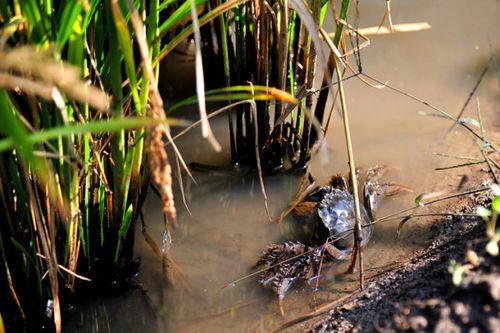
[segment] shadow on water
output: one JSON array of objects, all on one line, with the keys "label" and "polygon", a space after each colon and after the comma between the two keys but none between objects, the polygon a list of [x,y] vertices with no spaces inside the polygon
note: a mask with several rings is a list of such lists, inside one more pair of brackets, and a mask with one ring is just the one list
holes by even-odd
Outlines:
[{"label": "shadow on water", "polygon": [[[278,226],[268,222],[256,177],[216,176],[196,173],[197,184],[192,183],[185,177],[187,197],[192,216],[188,214],[178,197],[179,226],[173,233],[173,256],[187,277],[191,290],[177,284],[166,291],[161,286],[161,263],[145,243],[139,231],[136,237],[137,255],[142,257],[140,281],[145,290],[132,290],[118,296],[97,298],[75,310],[65,324],[74,331],[91,332],[154,332],[175,331],[198,332],[245,331],[264,332],[278,326],[286,320],[310,311],[315,306],[353,291],[357,287],[356,276],[349,276],[340,281],[335,274],[342,267],[330,267],[324,271],[319,292],[312,293],[309,289],[292,291],[285,300],[286,319],[280,317],[274,297],[257,286],[255,279],[249,279],[233,287],[222,289],[226,284],[252,272],[251,267],[265,246],[281,238]],[[496,0],[482,1],[473,5],[466,0],[437,1],[418,1],[392,2],[393,23],[428,22],[433,26],[431,31],[371,37],[371,46],[362,51],[363,68],[367,73],[437,105],[455,115],[460,110],[490,54],[490,44],[499,45],[497,30],[500,7]],[[457,163],[435,155],[436,152],[452,152],[457,155],[471,147],[470,140],[460,131],[455,132],[445,141],[444,134],[451,124],[447,121],[420,115],[419,111],[429,111],[425,106],[386,89],[373,89],[352,78],[345,86],[351,119],[356,164],[367,166],[378,164],[397,166],[400,170],[389,174],[388,178],[415,188],[415,193],[386,199],[378,212],[380,216],[413,205],[416,194],[437,188],[453,189],[460,179],[461,170],[446,174],[433,170],[437,167]],[[365,260],[369,275],[410,256],[415,250],[424,248],[431,236],[429,226],[432,221],[416,220],[404,229],[400,238],[396,239],[397,221],[376,226],[374,235],[365,253]],[[329,131],[327,147],[310,167],[315,176],[324,180],[334,173],[347,171],[340,117],[334,116],[334,125]],[[187,161],[224,165],[229,164],[229,156],[211,153],[208,143],[199,140],[199,131],[195,131],[177,142]],[[275,216],[285,207],[296,191],[297,177],[289,175],[269,177],[265,180],[271,212]],[[490,71],[478,91],[486,128],[499,127],[499,119],[494,107],[498,100],[498,85],[494,74]],[[145,207],[146,223],[150,234],[159,242],[163,224],[159,200],[152,193]],[[385,1],[369,1],[362,4],[360,27],[377,25],[384,10]],[[226,152],[228,147],[225,117],[213,121],[214,129]],[[473,116],[474,102],[467,111]],[[154,311],[162,315],[155,320]]]}]

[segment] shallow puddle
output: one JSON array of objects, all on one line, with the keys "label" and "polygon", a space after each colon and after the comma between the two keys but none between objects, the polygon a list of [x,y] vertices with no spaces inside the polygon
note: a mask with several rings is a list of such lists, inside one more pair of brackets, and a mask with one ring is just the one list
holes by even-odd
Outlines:
[{"label": "shallow puddle", "polygon": [[[252,266],[267,244],[281,240],[280,227],[268,221],[257,179],[251,176],[222,175],[195,173],[196,185],[184,177],[191,216],[178,199],[179,226],[173,233],[172,255],[186,277],[186,284],[176,278],[176,284],[162,295],[161,263],[147,246],[139,231],[136,238],[137,255],[142,257],[140,280],[148,292],[133,291],[119,297],[99,299],[82,310],[69,325],[87,331],[96,331],[90,320],[102,321],[100,331],[188,332],[247,332],[267,332],[323,303],[345,295],[357,287],[357,275],[340,278],[334,271],[342,271],[342,265],[329,265],[322,274],[319,291],[313,293],[310,288],[300,288],[291,292],[285,299],[285,318],[280,317],[274,295],[257,285],[254,277],[224,288],[229,284],[252,272]],[[368,74],[440,107],[453,115],[457,115],[490,56],[490,45],[500,45],[497,20],[500,15],[500,5],[494,0],[473,4],[468,0],[392,2],[392,17],[394,24],[429,21],[433,30],[371,37],[371,45],[362,51],[363,70]],[[458,164],[460,160],[441,157],[433,153],[460,154],[474,145],[470,138],[459,131],[445,138],[445,134],[451,123],[443,119],[421,115],[421,111],[432,112],[428,107],[388,89],[373,89],[356,79],[350,79],[345,86],[353,136],[355,159],[358,166],[382,164],[398,167],[385,178],[411,186],[416,193],[386,198],[376,215],[381,216],[414,205],[414,198],[419,193],[435,189],[437,185],[452,190],[460,181],[460,169],[453,174],[433,170],[439,166]],[[414,220],[404,228],[400,238],[396,238],[397,221],[376,225],[374,235],[365,252],[365,266],[369,277],[408,257],[416,250],[425,247],[431,237],[429,221]],[[310,168],[317,178],[325,180],[332,174],[348,170],[340,119],[336,113],[325,146]],[[269,176],[265,181],[272,216],[277,216],[293,197],[297,187],[297,176]],[[212,154],[208,143],[199,140],[199,131],[194,131],[191,137],[179,140],[179,147],[186,160],[218,165],[228,165],[229,156]],[[494,112],[499,100],[497,79],[491,70],[478,90],[486,129],[500,126],[498,113]],[[151,193],[145,208],[147,230],[159,243],[163,224],[159,202]],[[385,8],[385,0],[362,2],[360,27],[378,25]],[[225,148],[228,144],[225,134],[225,117],[213,122],[216,133]],[[467,116],[475,116],[475,99],[467,110]],[[162,320],[155,321],[151,311],[160,311]]]}]

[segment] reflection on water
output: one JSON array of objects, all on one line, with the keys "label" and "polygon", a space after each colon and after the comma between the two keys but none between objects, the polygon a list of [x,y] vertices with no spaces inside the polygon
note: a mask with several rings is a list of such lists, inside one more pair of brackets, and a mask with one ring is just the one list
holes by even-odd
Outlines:
[{"label": "reflection on water", "polygon": [[[341,279],[333,273],[342,267],[331,267],[323,273],[319,292],[313,293],[308,289],[291,292],[285,300],[286,318],[281,318],[273,295],[256,286],[255,279],[248,279],[229,288],[223,288],[226,284],[252,272],[251,267],[266,244],[280,240],[279,227],[268,222],[257,180],[252,177],[216,176],[196,173],[197,184],[187,181],[187,197],[192,216],[187,213],[179,199],[179,228],[174,231],[173,256],[187,278],[190,288],[183,287],[181,282],[165,292],[163,304],[159,261],[147,247],[139,232],[137,236],[137,250],[142,259],[141,280],[147,292],[146,298],[141,291],[132,291],[118,298],[97,300],[77,314],[71,327],[76,330],[79,322],[85,323],[81,331],[111,332],[120,330],[152,332],[157,331],[215,332],[226,331],[269,331],[285,321],[353,290],[356,286],[355,275]],[[490,54],[490,44],[499,46],[498,23],[500,4],[494,0],[486,0],[474,5],[464,0],[432,1],[398,1],[392,4],[393,23],[428,22],[433,26],[431,31],[371,37],[371,45],[362,52],[363,69],[367,73],[426,100],[456,115],[461,108]],[[420,115],[419,111],[429,111],[425,106],[386,89],[373,89],[352,78],[346,84],[348,107],[350,112],[356,163],[360,165],[386,164],[399,167],[399,171],[389,174],[387,178],[412,186],[416,193],[431,190],[438,184],[451,188],[459,182],[460,170],[443,180],[443,173],[433,170],[437,166],[456,164],[456,160],[439,157],[432,153],[452,150],[453,154],[460,155],[460,149],[470,148],[470,140],[460,132],[454,133],[446,140],[443,135],[450,125],[448,121]],[[396,222],[377,225],[365,255],[368,275],[374,274],[385,266],[408,257],[412,252],[425,246],[430,236],[428,221],[414,221],[404,229],[399,239],[395,238]],[[347,170],[343,137],[339,117],[335,116],[322,157],[313,163],[312,170],[316,177],[325,179],[333,173]],[[294,195],[298,179],[293,176],[275,176],[265,179],[271,213],[277,215]],[[498,113],[494,113],[494,105],[498,105],[498,84],[490,72],[478,90],[486,129],[499,126]],[[209,145],[192,137],[178,141],[187,161],[224,165],[228,163],[228,156],[209,153]],[[159,241],[162,228],[162,219],[158,201],[152,194],[145,208],[148,231]],[[360,27],[377,25],[385,7],[385,0],[362,2]],[[378,212],[379,216],[413,205],[413,194],[386,199]],[[213,122],[220,141],[227,147],[225,120]],[[156,321],[152,315],[152,308],[160,312],[163,319]],[[473,102],[466,112],[473,116]],[[102,323],[97,331],[91,321]]]}]

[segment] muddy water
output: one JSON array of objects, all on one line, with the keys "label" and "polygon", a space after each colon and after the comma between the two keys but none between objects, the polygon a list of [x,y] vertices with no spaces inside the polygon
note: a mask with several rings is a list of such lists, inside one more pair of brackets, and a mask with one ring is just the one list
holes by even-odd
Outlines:
[{"label": "muddy water", "polygon": [[[162,288],[160,262],[147,247],[139,232],[137,236],[137,250],[142,259],[140,279],[147,293],[134,291],[118,298],[97,300],[74,319],[72,326],[83,326],[83,331],[200,332],[242,331],[266,332],[278,327],[285,321],[312,310],[315,306],[342,296],[356,288],[356,276],[340,277],[334,273],[343,270],[341,266],[328,266],[323,274],[319,290],[314,293],[309,289],[291,292],[285,300],[286,318],[279,317],[274,296],[256,286],[255,279],[248,279],[229,287],[224,286],[252,272],[252,266],[263,247],[281,238],[279,227],[268,222],[257,180],[251,176],[195,173],[197,184],[184,177],[188,204],[192,215],[178,202],[179,226],[173,233],[173,256],[187,279],[185,285],[177,276],[175,286],[167,291]],[[496,0],[476,2],[450,0],[446,1],[408,1],[391,3],[394,24],[428,21],[433,30],[371,37],[371,46],[363,50],[362,59],[364,72],[440,107],[454,115],[458,113],[490,55],[490,45],[500,46],[497,20],[500,15],[500,6]],[[424,105],[386,89],[372,89],[354,78],[345,83],[356,163],[365,166],[384,164],[398,167],[386,178],[412,186],[416,193],[442,188],[452,189],[458,184],[461,172],[449,173],[433,170],[439,166],[453,165],[464,161],[436,156],[440,152],[457,155],[473,147],[470,138],[457,130],[445,139],[444,134],[450,125],[449,121],[421,115],[421,111],[432,111]],[[416,220],[404,229],[400,238],[396,239],[397,222],[378,225],[365,254],[367,274],[372,275],[405,258],[426,245],[431,236],[429,229],[432,222]],[[340,120],[336,113],[325,146],[310,168],[319,179],[348,169]],[[295,194],[297,178],[292,176],[276,176],[265,179],[271,215],[276,216]],[[478,90],[486,129],[498,128],[498,84],[491,70]],[[218,165],[227,165],[229,158],[226,154],[213,154],[207,144],[197,138],[199,133],[178,141],[186,160]],[[159,243],[162,227],[162,219],[158,200],[152,194],[145,208],[148,231]],[[360,27],[376,26],[384,12],[385,0],[362,2]],[[414,193],[384,200],[377,216],[413,205]],[[227,148],[224,118],[213,122],[219,141]],[[474,115],[473,102],[467,110],[467,115]],[[154,320],[153,312],[161,313],[160,319]],[[103,323],[91,325],[89,321]]]}]

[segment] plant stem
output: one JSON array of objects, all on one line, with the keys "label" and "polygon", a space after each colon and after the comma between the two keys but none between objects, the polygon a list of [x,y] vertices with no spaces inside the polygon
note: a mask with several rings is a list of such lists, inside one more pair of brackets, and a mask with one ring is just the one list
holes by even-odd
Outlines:
[{"label": "plant stem", "polygon": [[355,215],[355,221],[354,238],[355,242],[354,246],[353,255],[356,255],[356,252],[359,251],[359,268],[360,288],[364,290],[364,277],[363,254],[361,243],[361,235],[360,206],[358,192],[358,186],[351,138],[348,115],[343,86],[342,75],[336,58],[334,58],[334,62],[335,70],[339,84],[338,86],[341,108],[346,145],[348,156],[348,160],[350,171],[354,201]]}]

